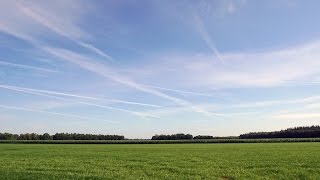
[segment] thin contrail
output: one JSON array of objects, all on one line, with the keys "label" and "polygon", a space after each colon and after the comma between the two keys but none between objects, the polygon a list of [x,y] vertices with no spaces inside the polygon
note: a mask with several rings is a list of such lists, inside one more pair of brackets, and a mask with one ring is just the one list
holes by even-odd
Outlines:
[{"label": "thin contrail", "polygon": [[[117,75],[116,76],[109,72],[107,72],[102,68],[104,67],[99,67],[100,65],[82,61],[83,62],[78,62],[73,60],[69,57],[63,57],[63,59],[70,61],[79,65],[86,69],[97,73],[105,77],[113,80],[124,85],[135,88],[141,91],[155,95],[172,101],[178,104],[183,106],[188,105],[192,105],[192,104],[184,100],[174,97],[168,95],[155,90],[144,87],[141,86],[133,81],[126,80],[126,78],[122,78]],[[111,60],[110,57],[113,58],[112,57],[104,53],[104,52],[97,48],[92,45],[77,40],[62,30],[54,24],[50,22],[34,11],[32,9],[21,6],[20,5],[21,10],[28,16],[32,18],[34,20],[40,23],[56,33],[69,39],[73,41],[79,45],[88,49],[102,56]],[[61,58],[61,54],[58,54],[50,49],[43,48],[45,51],[50,53]],[[103,71],[96,71],[96,67],[97,68]]]},{"label": "thin contrail", "polygon": [[78,54],[71,51],[61,49],[47,48],[43,48],[43,50],[55,56],[75,64],[81,67],[82,68],[95,73],[99,75],[119,83],[138,90],[157,96],[167,99],[181,105],[183,105],[190,104],[185,101],[181,99],[176,98],[155,90],[140,85],[133,81],[129,80],[125,77],[123,77],[116,73],[111,69],[102,64],[98,63],[95,63],[88,61],[87,57]]},{"label": "thin contrail", "polygon": [[196,24],[196,27],[200,34],[202,38],[206,43],[207,45],[213,52],[217,57],[222,64],[225,64],[225,62],[221,55],[221,54],[217,48],[216,47],[214,43],[211,39],[209,34],[202,21],[198,15],[196,14],[195,13],[193,17]]},{"label": "thin contrail", "polygon": [[145,117],[160,118],[159,116],[152,115],[139,112],[133,111],[122,109],[112,107],[108,106],[95,104],[84,102],[76,101],[76,102],[91,106],[99,107],[104,108],[116,110],[125,112],[135,114],[133,115],[137,115],[141,117]]},{"label": "thin contrail", "polygon": [[84,96],[80,95],[70,94],[62,92],[52,91],[37,89],[27,88],[14,86],[4,85],[0,85],[0,87],[2,87],[7,88],[5,87],[14,88],[22,89],[24,90],[37,92],[51,94],[64,96],[80,98],[86,99],[99,100],[113,102],[127,104],[143,106],[156,107],[163,107],[163,106],[151,104],[141,103],[137,102],[125,101],[121,100],[109,99],[94,97]]},{"label": "thin contrail", "polygon": [[[126,80],[126,78],[115,76],[111,73],[110,72],[106,72],[104,68],[99,65],[87,62],[81,61],[83,62],[78,62],[73,60],[69,57],[62,57],[64,59],[77,64],[86,69],[97,73],[105,77],[113,80],[124,85],[135,88],[141,91],[155,95],[172,101],[178,104],[183,105],[190,105],[192,104],[184,100],[173,97],[155,90],[140,86],[140,85],[132,81]],[[111,56],[104,53],[104,52],[90,44],[85,43],[77,40],[61,29],[54,24],[50,22],[46,19],[42,17],[42,16],[31,9],[26,7],[20,6],[21,10],[28,16],[32,18],[34,20],[40,23],[56,33],[69,39],[73,41],[79,45],[88,49],[110,60],[113,60]],[[45,51],[50,53],[61,58],[61,56],[62,55],[51,50],[53,50],[54,49],[43,48]],[[100,71],[96,71],[96,68],[100,69],[98,70]]]},{"label": "thin contrail", "polygon": [[26,65],[13,63],[0,60],[0,65],[10,66],[15,67],[27,69],[37,70],[51,72],[57,73],[60,71],[52,70],[50,69],[37,67]]},{"label": "thin contrail", "polygon": [[45,47],[47,48],[41,48],[46,52],[64,60],[68,61],[77,65],[81,67],[82,68],[95,73],[106,78],[124,85],[138,90],[147,93],[166,99],[177,104],[181,106],[187,106],[189,107],[196,112],[201,113],[205,115],[207,115],[211,112],[207,112],[207,111],[197,107],[194,107],[193,104],[187,101],[161,92],[154,89],[143,86],[118,74],[111,69],[104,65],[100,63],[95,62],[95,63],[89,61],[88,57],[73,52],[68,50],[51,48]]},{"label": "thin contrail", "polygon": [[34,20],[40,23],[44,26],[60,35],[65,37],[71,40],[80,46],[85,48],[105,58],[109,60],[114,61],[112,57],[101,50],[92,45],[78,40],[66,33],[54,24],[50,22],[46,19],[42,17],[42,16],[31,9],[26,7],[20,6],[19,6],[23,13],[30,17]]},{"label": "thin contrail", "polygon": [[153,115],[148,114],[134,111],[119,108],[115,108],[110,106],[102,105],[91,103],[84,102],[80,101],[72,100],[64,98],[51,95],[41,93],[37,92],[35,92],[28,90],[24,90],[19,88],[15,88],[2,86],[0,84],[0,88],[3,88],[12,90],[26,93],[33,94],[41,96],[49,97],[58,99],[72,101],[81,104],[103,108],[119,111],[120,111],[133,114],[138,116],[141,117],[145,117],[160,118],[160,117]]},{"label": "thin contrail", "polygon": [[150,87],[151,88],[164,90],[169,91],[176,92],[184,94],[190,94],[199,96],[214,97],[215,97],[214,95],[202,93],[195,92],[189,91],[180,90],[168,88],[161,87],[157,86],[142,84],[138,83],[141,85],[146,87]]},{"label": "thin contrail", "polygon": [[86,48],[96,53],[96,54],[100,54],[99,55],[108,59],[112,61],[114,61],[113,57],[112,57],[109,55],[105,53],[101,50],[97,48],[91,44],[86,43],[75,40],[74,41],[81,46]]},{"label": "thin contrail", "polygon": [[[92,118],[84,116],[80,116],[71,114],[60,113],[48,111],[38,110],[36,109],[26,108],[11,106],[4,105],[0,105],[0,108],[10,109],[17,110],[33,112],[43,113],[55,115],[65,116],[70,117],[74,117],[82,119],[93,120],[97,120],[101,121],[101,119]],[[103,121],[111,123],[120,123],[118,122],[103,120]]]}]

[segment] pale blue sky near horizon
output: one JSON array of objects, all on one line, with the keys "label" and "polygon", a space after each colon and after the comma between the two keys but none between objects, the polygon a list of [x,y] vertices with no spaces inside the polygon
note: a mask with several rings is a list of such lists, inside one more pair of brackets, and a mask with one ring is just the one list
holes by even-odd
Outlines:
[{"label": "pale blue sky near horizon", "polygon": [[149,138],[155,134],[189,133],[196,135],[230,136],[253,131],[271,131],[297,126],[320,125],[320,46],[319,1],[283,0],[258,1],[248,0],[227,0],[173,1],[165,0],[93,1],[75,0],[39,1],[5,0],[0,3],[0,132],[21,133],[31,132],[52,134],[58,132],[105,134],[120,134],[130,138]]}]

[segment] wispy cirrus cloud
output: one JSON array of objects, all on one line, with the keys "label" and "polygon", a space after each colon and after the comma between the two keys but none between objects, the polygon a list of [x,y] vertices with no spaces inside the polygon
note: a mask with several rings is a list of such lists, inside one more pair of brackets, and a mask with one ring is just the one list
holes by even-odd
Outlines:
[{"label": "wispy cirrus cloud", "polygon": [[245,7],[248,2],[247,0],[214,0],[216,1],[208,0],[203,0],[201,1],[189,1],[189,3],[185,3],[178,1],[160,1],[160,6],[159,4],[157,5],[161,7],[161,3],[162,3],[163,7],[168,8],[166,5],[173,7],[173,11],[179,14],[174,14],[176,15],[190,18],[190,14],[192,16],[193,12],[195,12],[201,16],[211,19],[223,18],[229,15],[232,15],[241,10],[241,8]]},{"label": "wispy cirrus cloud", "polygon": [[[46,94],[46,93],[53,94],[49,92],[51,91],[43,91],[29,89],[16,87],[0,85],[0,88],[3,88],[15,91],[31,94],[41,96],[53,98],[63,100],[70,101],[75,103],[80,104],[97,107],[112,110],[120,111],[122,112],[129,113],[142,117],[144,117],[149,118],[147,117],[156,118],[160,118],[160,117],[149,114],[138,112],[120,108],[116,108],[111,106],[103,105],[92,103],[85,102],[76,100],[69,99],[53,95],[50,95]],[[55,94],[66,95],[65,93],[53,93]],[[75,97],[75,95],[72,96]],[[46,92],[44,93],[42,92]],[[77,97],[79,97],[78,95]]]},{"label": "wispy cirrus cloud", "polygon": [[[90,35],[81,29],[77,24],[81,21],[82,9],[78,8],[80,3],[71,0],[66,4],[69,5],[62,8],[60,3],[54,4],[56,3],[51,4],[53,10],[48,9],[50,4],[36,3],[32,1],[28,2],[21,2],[19,1],[7,4],[18,13],[12,18],[16,22],[22,22],[27,28],[25,29],[21,26],[12,25],[6,18],[5,25],[8,29],[0,29],[1,30],[18,38],[28,41],[37,47],[43,46],[42,37],[46,33],[42,33],[49,30],[72,41],[78,45],[99,55],[110,60],[114,60],[111,56],[105,53],[100,49],[91,44],[87,43],[82,40],[90,37]],[[58,48],[43,48],[43,50],[50,54],[76,64],[85,69],[89,70],[112,80],[116,82],[141,91],[147,93],[172,101],[180,105],[192,107],[192,103],[156,90],[152,88],[140,85],[124,76],[115,73],[113,69],[103,65],[99,64],[70,51]],[[200,109],[196,108],[191,108],[200,113],[207,113]],[[36,31],[25,31],[29,27],[33,27]],[[55,9],[58,8],[61,14],[57,15]],[[69,9],[75,4],[76,8],[72,8],[69,13]],[[68,18],[61,15],[65,14]]]},{"label": "wispy cirrus cloud", "polygon": [[[75,22],[69,21],[71,22],[63,23],[63,19],[65,19],[61,16],[54,16],[51,14],[44,16],[42,15],[47,13],[44,9],[38,8],[38,11],[31,8],[27,8],[26,6],[19,6],[19,7],[23,13],[31,18],[35,21],[41,24],[56,33],[69,39],[73,41],[80,46],[101,56],[109,60],[114,60],[113,57],[108,54],[104,52],[100,49],[91,44],[85,42],[80,39],[84,39],[85,35],[90,36],[75,25]],[[67,29],[70,29],[63,26],[66,24],[70,24],[71,28],[71,32]],[[72,5],[76,2],[72,2],[72,4],[70,5]],[[56,22],[53,20],[57,20]]]},{"label": "wispy cirrus cloud", "polygon": [[[30,32],[25,29],[21,26],[12,26],[6,18],[4,22],[6,22],[5,27],[11,28],[6,32],[19,38],[29,41],[34,44],[42,46],[43,44],[41,41],[41,32],[43,31],[44,27],[64,37],[73,41],[77,44],[101,56],[110,60],[115,60],[111,56],[105,53],[91,44],[89,44],[81,40],[92,36],[84,31],[77,25],[81,19],[83,13],[79,12],[87,9],[82,1],[79,3],[72,0],[66,2],[67,6],[61,7],[61,3],[37,3],[33,1],[27,2],[14,1],[14,2],[3,4],[11,7],[11,9],[16,11],[19,14],[13,17],[14,21],[23,23],[25,26],[34,28],[34,32]],[[166,97],[177,102],[180,100],[168,96]],[[55,12],[55,8],[59,9],[59,16]],[[198,95],[203,94],[193,92],[191,94]],[[183,92],[181,89],[180,93],[186,93],[187,91]],[[168,91],[171,88],[166,88]],[[10,13],[9,10],[5,12]],[[152,88],[156,88],[155,86]],[[165,88],[161,88],[164,90]]]},{"label": "wispy cirrus cloud", "polygon": [[139,82],[139,86],[140,85],[156,89],[162,90],[175,92],[183,94],[187,94],[199,96],[212,97],[217,97],[217,95],[203,93],[190,91],[182,90],[178,89],[174,89],[162,87],[152,85],[140,84]]},{"label": "wispy cirrus cloud", "polygon": [[[25,111],[29,109],[36,113],[44,113],[51,110],[85,115],[94,112],[98,115],[106,114],[116,118],[126,117],[121,128],[145,134],[142,124],[137,130],[132,130],[134,119],[141,118],[161,118],[161,121],[137,121],[152,128],[157,127],[151,133],[156,133],[172,125],[170,132],[179,127],[175,124],[183,121],[183,130],[199,132],[202,128],[222,126],[229,127],[229,132],[240,132],[239,128],[253,127],[255,122],[261,127],[261,123],[279,125],[279,118],[290,120],[289,113],[296,114],[299,120],[304,117],[311,120],[319,107],[318,86],[320,78],[320,64],[317,60],[320,56],[320,41],[314,36],[319,29],[315,23],[301,23],[305,18],[312,22],[317,19],[312,17],[317,12],[307,4],[303,11],[298,7],[289,9],[273,9],[274,5],[263,7],[266,11],[257,12],[256,8],[262,5],[258,3],[244,0],[162,1],[154,1],[143,4],[130,2],[69,0],[59,1],[15,0],[11,1],[0,1],[0,39],[5,41],[1,44],[0,51],[2,55],[0,88],[8,88],[0,94],[3,104],[9,104],[15,115],[20,116],[16,111]],[[48,72],[45,77],[30,76],[31,70]],[[289,21],[296,9],[302,15],[293,23]],[[265,23],[261,26],[261,19],[254,15],[263,15]],[[291,42],[301,42],[307,39],[311,40],[293,46]],[[277,18],[278,13],[285,14],[287,18]],[[93,123],[88,125],[92,129],[100,129]],[[291,32],[290,28],[299,29],[298,22],[303,28]],[[50,61],[38,61],[40,57]],[[270,113],[279,117],[271,118]],[[280,29],[268,27],[282,27],[279,34]],[[162,123],[168,120],[173,123]],[[251,48],[265,48],[256,50]],[[281,127],[289,125],[284,123]],[[284,112],[278,110],[289,110]]]},{"label": "wispy cirrus cloud", "polygon": [[34,66],[27,65],[14,63],[9,62],[0,60],[0,66],[3,65],[1,66],[6,66],[18,68],[28,69],[33,70],[42,71],[54,73],[61,72],[59,71],[50,69],[46,68],[45,68]]},{"label": "wispy cirrus cloud", "polygon": [[[173,55],[164,55],[156,60],[142,66],[146,72],[154,72],[146,75],[150,78],[156,80],[152,83],[162,86],[167,86],[163,83],[170,84],[174,84],[177,86],[202,89],[205,91],[209,88],[221,89],[240,88],[267,87],[276,87],[302,83],[314,77],[319,77],[320,71],[320,62],[316,59],[320,59],[320,41],[312,41],[299,45],[290,47],[255,51],[227,53],[223,53],[223,57],[228,66],[218,66],[211,61],[218,58],[213,55],[201,54],[192,57],[188,54]],[[136,81],[143,82],[144,76],[137,73],[132,75],[128,70],[128,77],[136,77]],[[166,82],[160,81],[166,78]]]},{"label": "wispy cirrus cloud", "polygon": [[270,107],[278,105],[282,105],[299,104],[312,104],[318,102],[320,102],[320,96],[310,96],[312,97],[307,97],[291,99],[283,99],[264,101],[255,102],[247,103],[243,103],[239,104],[231,105],[231,108],[253,108],[266,107]]},{"label": "wispy cirrus cloud", "polygon": [[197,107],[195,107],[189,102],[185,100],[172,96],[169,95],[148,87],[144,85],[141,85],[132,80],[129,79],[125,76],[123,76],[119,74],[114,70],[100,63],[96,62],[92,62],[92,59],[89,58],[80,54],[75,53],[67,50],[54,48],[43,48],[43,50],[55,56],[68,61],[81,67],[111,80],[131,88],[136,89],[143,92],[166,99],[177,104],[181,106],[187,106],[192,110],[199,113],[206,115],[215,115],[215,113],[209,112]]},{"label": "wispy cirrus cloud", "polygon": [[[192,106],[202,109],[206,112],[209,112],[208,114],[211,119],[216,118],[222,119],[231,118],[240,118],[248,116],[250,117],[256,115],[260,113],[262,113],[257,110],[258,111],[244,111],[238,112],[236,108],[231,111],[226,111],[228,112],[222,111],[226,109],[228,110],[229,105],[217,105],[199,104],[195,104]],[[150,113],[155,115],[158,116],[164,117],[166,118],[178,115],[179,116],[184,114],[190,112],[190,107],[163,107],[165,108],[157,109],[153,109],[145,111],[146,113]],[[196,120],[193,122],[198,122],[202,120],[200,120]],[[212,112],[213,111],[214,113],[209,113]],[[207,121],[209,120],[204,120]]]},{"label": "wispy cirrus cloud", "polygon": [[[266,108],[272,108],[277,107],[278,110],[270,110],[274,113],[278,112],[281,109],[292,109],[292,106],[300,108],[293,108],[300,110],[314,110],[320,108],[320,96],[309,96],[307,97],[280,99],[264,101],[246,102],[242,101],[241,103],[230,102],[223,104],[214,103],[200,104],[194,104],[194,106],[198,106],[200,108],[210,112],[210,111],[221,112],[216,114],[222,117],[232,117],[247,116],[261,114],[265,114]],[[146,111],[147,112],[159,115],[167,116],[170,115],[185,113],[188,109],[185,107],[171,107],[169,108],[165,108],[157,109]],[[296,111],[291,111],[289,112],[285,112],[286,116]],[[280,109],[279,106],[283,106]]]},{"label": "wispy cirrus cloud", "polygon": [[201,37],[205,42],[207,45],[212,51],[219,61],[223,64],[225,64],[225,62],[221,54],[212,40],[205,26],[200,18],[197,14],[194,14],[193,18],[196,30],[200,32],[199,33]]},{"label": "wispy cirrus cloud", "polygon": [[61,113],[49,111],[40,110],[36,109],[26,108],[21,107],[13,106],[4,105],[0,104],[0,108],[15,110],[22,111],[26,111],[40,113],[48,114],[53,115],[63,116],[76,118],[88,120],[94,120],[105,121],[111,123],[117,123],[119,122],[109,121],[104,120],[88,117],[84,116],[80,116],[72,114]]},{"label": "wispy cirrus cloud", "polygon": [[200,1],[185,3],[168,1],[170,6],[166,4],[167,1],[162,1],[158,6],[167,12],[169,8],[173,16],[181,21],[181,20],[190,27],[195,30],[195,31],[200,37],[216,57],[212,59],[220,61],[220,63],[225,64],[225,61],[223,60],[223,56],[220,52],[213,38],[212,37],[211,33],[208,29],[207,24],[211,27],[215,25],[215,20],[226,17],[226,16],[234,14],[243,7],[247,4],[247,0],[220,0],[212,1],[208,0],[204,0],[199,2]]},{"label": "wispy cirrus cloud", "polygon": [[80,95],[76,94],[72,94],[63,92],[52,91],[39,89],[28,88],[13,86],[6,85],[0,84],[0,87],[3,88],[18,89],[22,90],[48,94],[55,95],[70,97],[80,98],[84,99],[95,100],[105,101],[115,103],[121,103],[125,104],[142,106],[151,107],[161,107],[163,106],[153,104],[149,104],[137,102],[127,101],[114,99],[110,99],[95,97]]},{"label": "wispy cirrus cloud", "polygon": [[[12,2],[18,12],[30,21],[34,23],[31,25],[42,29],[46,28],[62,36],[72,39],[88,39],[92,36],[84,30],[80,25],[83,21],[84,16],[90,9],[89,5],[85,1],[81,1],[67,0],[62,3],[58,2],[54,2],[22,1],[14,1]],[[21,17],[17,17],[18,21]],[[56,12],[59,11],[59,13]]]},{"label": "wispy cirrus cloud", "polygon": [[[1,31],[16,37],[27,41],[35,45],[43,44],[43,38],[49,34],[45,32],[49,30],[74,42],[80,46],[109,60],[113,60],[113,58],[102,50],[96,47],[92,44],[87,43],[83,40],[92,38],[90,34],[86,32],[79,26],[81,19],[87,10],[89,5],[82,1],[67,0],[63,3],[57,2],[21,1],[4,1],[0,3],[1,10],[0,17],[0,31]],[[59,14],[55,13],[59,11]]]}]

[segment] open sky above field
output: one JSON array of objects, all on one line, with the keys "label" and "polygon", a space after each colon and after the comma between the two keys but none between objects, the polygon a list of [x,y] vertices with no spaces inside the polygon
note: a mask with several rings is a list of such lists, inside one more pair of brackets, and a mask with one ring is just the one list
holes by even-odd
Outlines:
[{"label": "open sky above field", "polygon": [[191,1],[152,0],[108,1],[90,0],[25,1],[1,0],[0,7],[0,132],[23,133],[28,132],[45,133],[65,132],[88,133],[120,134],[130,138],[149,138],[155,134],[187,133],[218,136],[235,135],[251,131],[267,131],[296,126],[320,124],[320,46],[319,1],[277,0],[262,1],[246,0],[213,0]]}]

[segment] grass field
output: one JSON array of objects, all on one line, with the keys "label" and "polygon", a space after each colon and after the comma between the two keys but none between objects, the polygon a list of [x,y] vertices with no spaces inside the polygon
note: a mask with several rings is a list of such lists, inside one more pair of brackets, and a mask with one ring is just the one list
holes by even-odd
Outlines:
[{"label": "grass field", "polygon": [[81,144],[0,144],[0,179],[320,179],[320,143],[251,143],[249,144],[243,143],[241,144],[142,144],[138,145],[132,144],[111,144],[107,145]]}]

